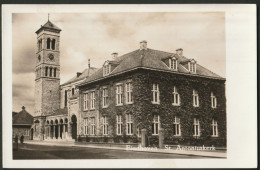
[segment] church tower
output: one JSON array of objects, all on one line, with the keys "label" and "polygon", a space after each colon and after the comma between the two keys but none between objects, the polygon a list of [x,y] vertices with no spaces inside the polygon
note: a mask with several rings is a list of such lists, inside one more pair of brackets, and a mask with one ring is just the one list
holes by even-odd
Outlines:
[{"label": "church tower", "polygon": [[35,58],[35,111],[34,116],[39,117],[44,117],[52,114],[54,110],[59,109],[59,104],[60,96],[59,98],[60,76],[60,53],[59,49],[60,41],[60,35],[61,29],[59,28],[51,22],[48,19],[47,23],[42,26],[36,31],[37,37],[37,50]]}]

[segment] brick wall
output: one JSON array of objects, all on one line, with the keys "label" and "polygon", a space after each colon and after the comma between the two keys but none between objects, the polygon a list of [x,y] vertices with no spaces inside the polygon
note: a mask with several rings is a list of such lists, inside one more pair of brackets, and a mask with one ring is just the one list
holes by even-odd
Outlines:
[{"label": "brick wall", "polygon": [[[109,136],[116,136],[116,115],[121,113],[123,121],[123,133],[125,133],[126,125],[126,114],[132,113],[134,118],[134,134],[136,134],[136,128],[138,124],[141,129],[147,129],[148,136],[150,136],[151,141],[156,143],[157,137],[152,137],[152,128],[153,114],[158,114],[160,117],[161,128],[165,128],[165,143],[170,144],[185,144],[190,145],[197,144],[203,144],[208,145],[212,144],[220,146],[222,145],[226,145],[226,110],[225,85],[223,80],[216,80],[191,76],[181,75],[144,70],[140,70],[138,71],[119,76],[113,79],[109,78],[96,84],[89,85],[84,87],[80,87],[82,92],[87,90],[92,87],[96,87],[96,101],[99,106],[99,113],[95,113],[101,117],[105,115],[108,117],[109,131]],[[134,103],[129,105],[125,104],[125,99],[123,106],[115,106],[116,94],[116,83],[123,83],[123,87],[125,87],[125,82],[132,79],[133,87],[133,97]],[[158,83],[160,91],[160,104],[152,104],[152,83]],[[181,137],[177,137],[173,136],[173,120],[176,115],[181,119]],[[197,138],[193,138],[193,120],[195,117],[200,120],[201,136]],[[107,108],[102,108],[102,86],[108,87],[109,105]],[[179,94],[181,102],[180,106],[172,106],[172,94],[173,86],[176,86]],[[214,118],[218,123],[219,137],[214,138],[210,136],[211,130],[211,120]],[[192,96],[193,89],[198,91],[199,97],[199,107],[193,107]],[[210,95],[212,91],[217,98],[217,103],[218,105],[216,109],[211,109],[211,100]],[[82,111],[82,117],[87,117],[94,116],[94,113]],[[100,119],[100,124],[99,128],[102,133],[102,119]],[[83,103],[83,95],[81,98],[81,103]],[[123,98],[125,94],[125,91],[123,91]]]}]

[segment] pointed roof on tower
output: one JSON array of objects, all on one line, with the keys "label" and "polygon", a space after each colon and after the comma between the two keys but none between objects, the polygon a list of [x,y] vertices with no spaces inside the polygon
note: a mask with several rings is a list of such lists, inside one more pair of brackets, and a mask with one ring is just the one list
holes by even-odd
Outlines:
[{"label": "pointed roof on tower", "polygon": [[52,31],[59,32],[62,30],[50,21],[49,20],[42,26],[41,27],[41,28],[36,31],[37,34],[44,29]]}]

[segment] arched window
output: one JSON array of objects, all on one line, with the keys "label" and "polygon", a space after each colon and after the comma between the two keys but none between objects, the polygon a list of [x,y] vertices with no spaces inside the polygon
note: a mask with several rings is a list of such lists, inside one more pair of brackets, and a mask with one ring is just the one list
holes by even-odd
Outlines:
[{"label": "arched window", "polygon": [[50,68],[50,77],[52,77],[52,68]]},{"label": "arched window", "polygon": [[39,46],[39,50],[42,50],[42,39],[40,39],[40,40],[39,44],[40,42]]},{"label": "arched window", "polygon": [[40,39],[37,44],[38,48],[38,51],[40,51]]},{"label": "arched window", "polygon": [[52,50],[55,50],[55,39],[53,39],[52,42]]},{"label": "arched window", "polygon": [[73,87],[72,89],[72,94],[73,96],[75,91]]},{"label": "arched window", "polygon": [[51,44],[50,46],[51,42],[51,39],[49,37],[47,40],[47,49],[50,49]]},{"label": "arched window", "polygon": [[54,68],[54,77],[56,77],[56,68]]},{"label": "arched window", "polygon": [[39,71],[39,76],[41,76],[41,67]]},{"label": "arched window", "polygon": [[48,67],[45,67],[45,76],[48,76]]}]

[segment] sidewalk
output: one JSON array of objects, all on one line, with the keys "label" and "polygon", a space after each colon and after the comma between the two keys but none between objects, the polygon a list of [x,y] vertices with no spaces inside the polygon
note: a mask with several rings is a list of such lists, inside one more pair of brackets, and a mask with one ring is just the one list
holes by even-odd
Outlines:
[{"label": "sidewalk", "polygon": [[25,143],[38,145],[42,145],[61,146],[66,146],[81,147],[94,148],[103,149],[122,150],[136,152],[145,152],[162,153],[171,154],[190,155],[201,156],[217,158],[226,158],[227,154],[226,155],[226,151],[199,151],[177,150],[176,148],[166,149],[153,148],[145,147],[146,148],[139,147],[136,145],[130,145],[132,144],[126,145],[128,144],[122,145],[124,144],[120,145],[117,146],[113,144],[105,144],[85,143],[73,143],[69,142],[51,141],[36,141],[28,140],[23,143]]}]

